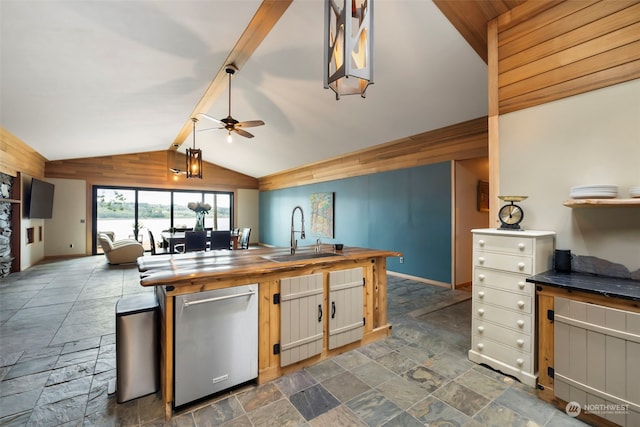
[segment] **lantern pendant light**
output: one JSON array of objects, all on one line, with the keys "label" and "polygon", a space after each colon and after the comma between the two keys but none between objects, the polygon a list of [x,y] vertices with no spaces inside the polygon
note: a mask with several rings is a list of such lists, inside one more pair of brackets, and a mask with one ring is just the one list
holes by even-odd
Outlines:
[{"label": "lantern pendant light", "polygon": [[196,128],[197,118],[192,118],[193,126],[193,149],[186,148],[186,172],[187,178],[197,178],[202,179],[202,151],[195,148]]},{"label": "lantern pendant light", "polygon": [[[325,0],[325,33],[324,56],[324,87],[332,89],[335,93],[338,101],[342,95],[360,94],[364,99],[367,86],[373,83],[373,0]],[[342,2],[342,9],[337,5]]]}]

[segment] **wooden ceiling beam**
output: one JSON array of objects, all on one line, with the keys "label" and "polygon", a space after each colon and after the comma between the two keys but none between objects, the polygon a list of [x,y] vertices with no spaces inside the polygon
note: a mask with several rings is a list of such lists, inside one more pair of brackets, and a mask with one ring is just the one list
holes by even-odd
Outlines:
[{"label": "wooden ceiling beam", "polygon": [[201,98],[195,106],[191,114],[187,119],[169,149],[177,150],[190,134],[193,126],[192,117],[196,117],[198,113],[208,111],[229,83],[226,71],[226,65],[233,64],[240,70],[285,12],[293,0],[264,0],[230,53]]}]

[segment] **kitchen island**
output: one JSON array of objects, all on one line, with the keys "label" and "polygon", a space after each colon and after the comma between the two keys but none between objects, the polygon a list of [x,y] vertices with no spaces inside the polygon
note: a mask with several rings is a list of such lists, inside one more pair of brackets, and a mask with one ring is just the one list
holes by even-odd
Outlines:
[{"label": "kitchen island", "polygon": [[[402,256],[400,252],[344,246],[342,251],[334,251],[332,244],[299,248],[293,256],[288,248],[266,248],[238,251],[212,251],[138,258],[142,286],[154,286],[161,310],[161,390],[166,418],[171,418],[174,404],[174,330],[176,297],[219,289],[256,284],[258,291],[258,383],[263,383],[317,362],[390,335],[391,326],[387,323],[386,280],[386,257]],[[308,323],[315,323],[320,329],[315,335],[315,348],[312,337],[299,336],[298,324],[304,324],[307,320],[292,321],[291,312],[312,318]],[[334,324],[335,318],[350,317],[347,324]],[[310,283],[317,283],[317,289],[304,288]],[[350,307],[341,307],[341,301],[349,301]],[[354,323],[354,312],[363,318]],[[352,278],[362,275],[354,287]],[[300,311],[294,306],[300,301]],[[346,276],[351,279],[341,282]],[[304,307],[315,307],[311,311]],[[281,316],[286,310],[287,317]]]}]

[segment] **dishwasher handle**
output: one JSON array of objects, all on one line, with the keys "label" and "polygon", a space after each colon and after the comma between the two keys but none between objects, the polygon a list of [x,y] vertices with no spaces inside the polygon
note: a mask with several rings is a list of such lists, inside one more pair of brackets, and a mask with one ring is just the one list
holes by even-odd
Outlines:
[{"label": "dishwasher handle", "polygon": [[243,293],[230,295],[199,300],[191,301],[185,301],[183,305],[184,307],[188,307],[194,305],[225,300],[235,298],[246,296],[252,296],[257,292],[254,290],[250,290],[250,291]]}]

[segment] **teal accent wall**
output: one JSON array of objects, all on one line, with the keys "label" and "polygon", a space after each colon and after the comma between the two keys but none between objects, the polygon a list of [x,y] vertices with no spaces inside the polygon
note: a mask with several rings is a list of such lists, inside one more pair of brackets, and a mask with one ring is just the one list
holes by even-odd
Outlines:
[{"label": "teal accent wall", "polygon": [[[388,258],[387,270],[451,284],[452,183],[450,161],[435,164],[272,191],[261,191],[259,197],[259,241],[269,245],[288,247],[290,243],[291,215],[295,206],[301,206],[304,211],[307,239],[301,240],[296,232],[299,246],[314,245],[317,237],[310,235],[310,194],[322,192],[333,192],[335,213],[334,220],[334,239],[323,238],[322,243],[342,243],[346,245],[398,251],[404,253],[404,264],[399,263],[398,257]],[[295,214],[295,230],[300,229],[300,213]]]}]

